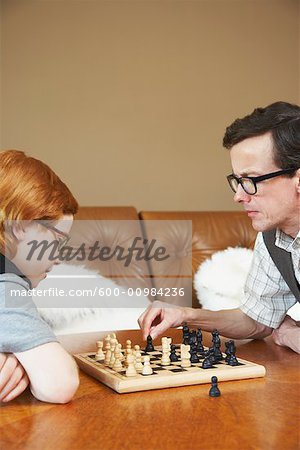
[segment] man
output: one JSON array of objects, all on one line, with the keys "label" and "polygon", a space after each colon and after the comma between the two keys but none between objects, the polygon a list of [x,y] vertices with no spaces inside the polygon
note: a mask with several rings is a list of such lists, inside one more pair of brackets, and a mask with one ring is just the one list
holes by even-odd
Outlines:
[{"label": "man", "polygon": [[48,325],[41,319],[31,298],[28,293],[31,288],[35,288],[56,263],[49,258],[49,251],[45,252],[41,260],[30,258],[28,261],[28,245],[32,240],[52,242],[57,241],[58,247],[63,246],[70,230],[74,215],[78,208],[77,202],[67,187],[47,165],[36,159],[26,156],[23,152],[12,150],[0,152],[0,401],[7,402],[18,396],[30,385],[31,392],[37,399],[48,402],[67,403],[73,396],[79,384],[77,367],[73,359],[60,345]]},{"label": "man", "polygon": [[227,128],[223,142],[224,146],[229,149],[233,173],[226,178],[235,194],[234,201],[241,204],[252,221],[253,228],[258,231],[254,252],[253,263],[245,287],[245,297],[239,309],[219,311],[211,311],[181,307],[174,307],[161,302],[155,302],[138,318],[145,339],[149,333],[154,338],[170,327],[180,326],[185,322],[190,325],[200,327],[207,331],[217,328],[223,336],[234,338],[263,338],[273,333],[274,340],[278,345],[287,346],[300,354],[300,329],[297,323],[286,314],[289,308],[300,300],[300,161],[300,106],[283,102],[276,102],[264,108],[258,108],[242,119],[237,119]]}]

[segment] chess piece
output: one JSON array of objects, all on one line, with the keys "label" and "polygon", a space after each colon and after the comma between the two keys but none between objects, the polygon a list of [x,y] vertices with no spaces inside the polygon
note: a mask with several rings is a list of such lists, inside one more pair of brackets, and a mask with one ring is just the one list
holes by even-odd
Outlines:
[{"label": "chess piece", "polygon": [[149,335],[147,337],[147,344],[145,350],[145,352],[151,352],[155,351],[152,341],[152,337]]},{"label": "chess piece", "polygon": [[144,358],[144,363],[142,371],[142,375],[149,375],[153,374],[153,370],[150,364],[150,357],[149,355],[145,355]]},{"label": "chess piece", "polygon": [[182,368],[186,368],[191,366],[190,357],[190,347],[189,345],[181,344],[180,348],[181,350],[181,366]]},{"label": "chess piece", "polygon": [[177,362],[179,359],[176,353],[176,347],[173,343],[171,346],[170,361],[173,362]]},{"label": "chess piece", "polygon": [[221,393],[218,387],[218,378],[216,376],[212,376],[211,379],[211,383],[212,383],[211,387],[209,391],[209,396],[212,397],[218,397],[222,394]]},{"label": "chess piece", "polygon": [[199,359],[197,355],[197,351],[196,344],[193,344],[191,347],[190,355],[191,353],[190,360],[193,365],[194,364],[199,362]]},{"label": "chess piece", "polygon": [[213,367],[209,354],[205,357],[205,358],[202,363],[202,368],[204,369],[208,369]]},{"label": "chess piece", "polygon": [[118,371],[122,370],[123,368],[121,360],[121,344],[117,344],[115,351],[114,357],[115,355],[115,361],[113,366],[113,370]]},{"label": "chess piece", "polygon": [[124,364],[126,368],[128,367],[129,363],[128,357],[131,356],[133,357],[133,360],[134,360],[134,356],[133,356],[132,351],[132,349],[128,348],[130,349],[126,349],[125,354],[125,360]]},{"label": "chess piece", "polygon": [[131,349],[131,340],[126,340],[126,352],[127,354],[127,350]]},{"label": "chess piece", "polygon": [[197,347],[197,353],[203,355],[204,352],[203,341],[202,331],[201,328],[198,328],[196,336],[197,336],[197,344],[196,349]]},{"label": "chess piece", "polygon": [[227,344],[227,353],[226,361],[227,359],[227,364],[231,366],[235,366],[239,365],[239,363],[235,355],[236,351],[236,347],[233,340],[229,340]]},{"label": "chess piece", "polygon": [[105,345],[104,349],[106,352],[109,348],[110,350],[110,343],[111,337],[109,333],[105,338],[104,341],[105,341]]},{"label": "chess piece", "polygon": [[214,355],[217,362],[221,361],[224,358],[220,349],[221,345],[221,341],[220,339],[218,330],[214,329],[212,332],[212,344],[213,342]]},{"label": "chess piece", "polygon": [[135,368],[138,373],[142,371],[143,367],[142,360],[142,356],[140,351],[140,347],[139,345],[135,345],[135,355],[134,353],[135,361]]},{"label": "chess piece", "polygon": [[162,340],[162,352],[161,365],[164,366],[170,365],[170,343],[169,338],[165,337],[163,337]]},{"label": "chess piece", "polygon": [[134,357],[132,353],[128,353],[130,354],[127,354],[127,359],[128,367],[127,367],[125,375],[128,377],[135,376],[137,375],[137,372],[134,365]]},{"label": "chess piece", "polygon": [[104,364],[105,366],[109,366],[111,357],[111,352],[110,343],[108,342],[107,350],[106,351],[105,355]]},{"label": "chess piece", "polygon": [[98,341],[96,342],[97,348],[97,353],[95,355],[95,360],[98,361],[103,361],[105,359],[105,355],[103,351],[103,345],[104,345],[103,341]]},{"label": "chess piece", "polygon": [[116,343],[116,339],[112,338],[110,342],[111,346],[111,357],[109,363],[109,367],[112,368],[113,368],[115,361],[115,353]]},{"label": "chess piece", "polygon": [[188,345],[189,345],[189,328],[185,322],[182,329],[183,333],[183,344]]}]

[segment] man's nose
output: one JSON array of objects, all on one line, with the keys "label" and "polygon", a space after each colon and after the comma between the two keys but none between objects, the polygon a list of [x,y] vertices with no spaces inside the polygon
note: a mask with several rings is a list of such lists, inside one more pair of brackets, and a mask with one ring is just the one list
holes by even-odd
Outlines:
[{"label": "man's nose", "polygon": [[245,192],[241,185],[242,184],[238,184],[237,190],[234,196],[234,201],[239,203],[240,202],[244,202],[246,203],[250,201],[251,200],[251,196]]}]

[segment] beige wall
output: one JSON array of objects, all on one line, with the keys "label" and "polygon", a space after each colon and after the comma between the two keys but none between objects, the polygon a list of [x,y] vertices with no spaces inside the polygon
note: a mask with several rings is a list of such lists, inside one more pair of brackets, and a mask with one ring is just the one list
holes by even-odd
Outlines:
[{"label": "beige wall", "polygon": [[224,129],[236,116],[243,116],[254,108],[280,99],[293,102],[300,100],[299,83],[299,2],[295,0],[205,0],[201,1],[151,0],[130,1],[72,0],[2,0],[2,101],[1,148],[21,148],[48,163],[71,188],[82,205],[133,205],[140,209],[210,210],[235,209],[224,177],[230,170],[228,152],[221,145]]}]

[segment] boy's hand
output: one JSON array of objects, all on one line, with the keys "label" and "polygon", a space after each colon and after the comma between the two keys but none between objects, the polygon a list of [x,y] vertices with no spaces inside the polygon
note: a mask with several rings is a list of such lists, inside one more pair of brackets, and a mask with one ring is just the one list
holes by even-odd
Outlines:
[{"label": "boy's hand", "polygon": [[12,400],[21,394],[25,390],[29,383],[29,380],[25,371],[23,367],[18,360],[13,354],[0,352],[0,401],[5,402]]}]

